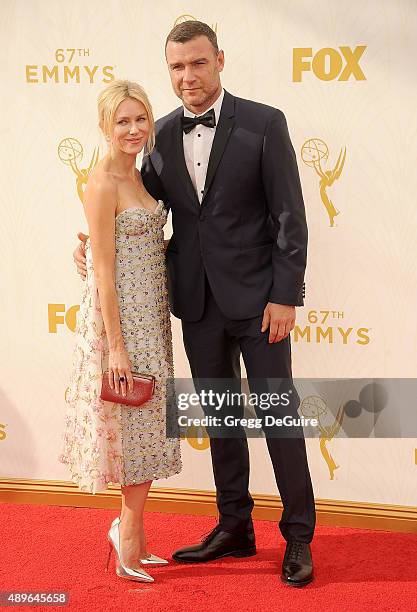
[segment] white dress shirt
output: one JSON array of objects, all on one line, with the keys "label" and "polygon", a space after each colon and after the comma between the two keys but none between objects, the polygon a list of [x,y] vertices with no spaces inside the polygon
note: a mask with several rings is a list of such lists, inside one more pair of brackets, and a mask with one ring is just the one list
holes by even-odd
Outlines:
[{"label": "white dress shirt", "polygon": [[[214,138],[216,128],[212,128],[199,124],[187,134],[183,132],[183,143],[185,160],[188,171],[197,194],[200,204],[201,204],[206,177],[209,159]],[[193,117],[199,117],[214,108],[216,123],[217,126],[220,117],[220,113],[225,91],[222,89],[221,94],[213,105],[208,109],[199,115],[195,115],[184,106],[184,116]]]}]

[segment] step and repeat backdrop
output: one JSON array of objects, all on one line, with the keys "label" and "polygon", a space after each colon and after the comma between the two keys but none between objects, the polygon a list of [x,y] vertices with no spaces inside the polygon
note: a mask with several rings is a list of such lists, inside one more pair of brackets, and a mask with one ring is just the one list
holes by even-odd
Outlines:
[{"label": "step and repeat backdrop", "polygon": [[[299,166],[309,226],[309,251],[305,307],[297,309],[297,324],[292,335],[294,374],[299,377],[413,378],[417,376],[417,267],[416,246],[417,224],[417,134],[415,60],[417,52],[417,3],[413,0],[331,0],[258,1],[256,6],[248,0],[213,1],[141,0],[1,0],[0,9],[3,77],[0,164],[2,174],[0,239],[1,289],[0,477],[68,481],[67,468],[58,462],[78,307],[83,287],[72,260],[77,231],[87,231],[81,201],[88,174],[107,149],[97,126],[96,101],[99,91],[115,77],[139,81],[149,94],[157,118],[179,105],[170,85],[164,54],[165,37],[175,23],[188,19],[204,20],[217,31],[220,46],[225,52],[224,87],[233,94],[280,108],[286,115]],[[413,505],[417,502],[417,442],[414,438],[352,439],[336,437],[340,417],[332,407],[318,403],[318,436],[306,441],[316,496],[320,498]],[[154,485],[194,489],[214,489],[208,443],[201,431],[189,431],[181,443],[184,462],[183,473]],[[251,446],[251,491],[265,494],[277,493],[264,439],[252,439]],[[176,377],[190,376],[182,341],[180,321],[172,318]]]}]

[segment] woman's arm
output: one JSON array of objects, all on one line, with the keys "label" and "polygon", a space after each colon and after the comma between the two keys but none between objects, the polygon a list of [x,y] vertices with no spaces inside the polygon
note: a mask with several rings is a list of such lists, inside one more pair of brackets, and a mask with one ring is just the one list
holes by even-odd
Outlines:
[{"label": "woman's arm", "polygon": [[[118,299],[115,284],[115,213],[117,202],[117,189],[110,177],[90,177],[84,196],[84,206],[89,228],[95,278],[99,294],[101,309],[109,347],[109,383],[113,389],[113,377],[116,390],[119,393],[119,377],[123,376],[127,379],[129,390],[133,390],[133,382],[130,361],[124,343],[121,329]],[[126,393],[126,383],[120,385],[123,395]]]}]

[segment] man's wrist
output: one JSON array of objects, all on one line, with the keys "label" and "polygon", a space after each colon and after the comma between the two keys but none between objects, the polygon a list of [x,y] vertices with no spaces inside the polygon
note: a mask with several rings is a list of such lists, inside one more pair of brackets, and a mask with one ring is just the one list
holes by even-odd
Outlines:
[{"label": "man's wrist", "polygon": [[268,304],[269,303],[273,305],[289,307],[294,308],[297,306],[294,304],[289,304],[285,303],[285,304],[281,302],[277,302],[269,300]]},{"label": "man's wrist", "polygon": [[284,294],[281,289],[272,288],[268,300],[269,302],[283,305],[296,306],[304,306],[305,290],[305,283],[303,283],[298,292],[298,294]]}]

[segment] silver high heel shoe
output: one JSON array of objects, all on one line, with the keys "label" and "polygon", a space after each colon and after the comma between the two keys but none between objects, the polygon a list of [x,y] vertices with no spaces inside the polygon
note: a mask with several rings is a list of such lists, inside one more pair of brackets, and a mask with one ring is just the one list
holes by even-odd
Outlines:
[{"label": "silver high heel shoe", "polygon": [[108,533],[109,551],[106,568],[107,572],[112,550],[114,549],[116,557],[116,573],[119,577],[131,580],[145,582],[154,582],[154,580],[145,570],[141,570],[130,568],[122,564],[120,552],[120,544],[119,523],[115,524],[112,523],[111,527]]},{"label": "silver high heel shoe", "polygon": [[[149,554],[146,558],[142,559],[139,560],[141,564],[146,565],[155,565],[153,566],[161,565],[165,565],[169,563],[168,560],[162,558],[152,554]],[[115,526],[120,524],[120,517],[116,517],[113,521],[111,525],[111,527]]]}]

